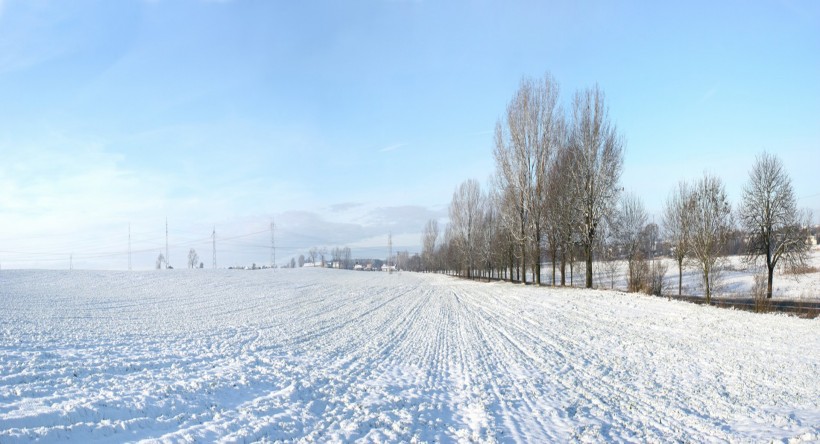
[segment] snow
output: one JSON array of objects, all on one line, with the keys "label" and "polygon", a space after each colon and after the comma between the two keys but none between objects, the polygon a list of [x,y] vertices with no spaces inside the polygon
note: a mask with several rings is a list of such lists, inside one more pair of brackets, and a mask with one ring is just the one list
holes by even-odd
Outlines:
[{"label": "snow", "polygon": [[[810,251],[807,265],[811,271],[800,274],[787,273],[782,266],[776,267],[773,285],[773,299],[815,301],[820,300],[820,248],[815,247]],[[748,263],[745,256],[729,256],[721,260],[721,266],[715,273],[718,280],[715,297],[753,297],[754,275],[766,275],[765,262]],[[696,264],[685,263],[683,273],[683,295],[703,296],[702,275]],[[664,280],[665,293],[677,295],[679,270],[677,262],[669,258],[657,259],[668,267]],[[602,262],[595,262],[594,284],[603,288],[610,288],[613,283]],[[619,261],[613,287],[624,291],[627,287],[627,261]],[[551,284],[552,274],[551,264],[542,269],[542,282]],[[580,264],[579,270],[575,270],[575,285],[583,286],[583,264]],[[560,279],[560,272],[557,272],[556,279]]]},{"label": "snow", "polygon": [[321,269],[289,270],[184,270],[141,272],[43,271],[0,271],[0,442],[109,441],[420,441],[467,442],[778,441],[793,442],[820,440],[820,321],[735,311],[611,291],[540,288],[502,283],[481,283],[416,273],[369,273]]}]

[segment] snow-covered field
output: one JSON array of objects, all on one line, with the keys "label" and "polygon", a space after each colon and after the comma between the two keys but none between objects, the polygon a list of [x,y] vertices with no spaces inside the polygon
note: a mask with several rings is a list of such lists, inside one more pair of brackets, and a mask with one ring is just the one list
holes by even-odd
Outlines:
[{"label": "snow-covered field", "polygon": [[513,442],[615,441],[664,442],[820,440],[820,320],[748,313],[608,291],[524,287],[505,283],[479,283],[432,275],[371,273],[316,269],[270,271],[184,270],[144,272],[0,271],[0,441],[115,441],[156,440],[173,442],[242,441],[490,441]]}]

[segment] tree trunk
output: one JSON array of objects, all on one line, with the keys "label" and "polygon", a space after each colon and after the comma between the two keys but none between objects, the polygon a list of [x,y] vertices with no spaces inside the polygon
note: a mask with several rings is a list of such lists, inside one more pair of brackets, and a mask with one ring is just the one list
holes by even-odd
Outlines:
[{"label": "tree trunk", "polygon": [[771,299],[772,298],[773,288],[773,275],[774,267],[772,266],[773,267],[768,267],[768,273],[767,294],[767,299]]},{"label": "tree trunk", "polygon": [[678,261],[679,267],[679,291],[678,295],[681,296],[682,294],[682,264],[683,260],[682,259]]},{"label": "tree trunk", "polygon": [[535,250],[533,260],[533,271],[534,275],[533,279],[536,286],[540,286],[541,284],[540,267],[541,269],[541,246],[540,241],[541,235],[540,228],[536,222],[535,239]]},{"label": "tree trunk", "polygon": [[586,264],[586,288],[592,288],[593,283],[592,268],[592,260],[593,262],[592,253],[592,249],[590,245],[587,253]]},{"label": "tree trunk", "polygon": [[564,253],[562,253],[561,258],[561,268],[560,266],[561,278],[560,284],[562,287],[566,286],[566,257]]},{"label": "tree trunk", "polygon": [[710,298],[711,294],[709,280],[709,272],[705,270],[704,275],[705,293],[706,297],[706,301],[707,305],[711,305],[711,300]]}]

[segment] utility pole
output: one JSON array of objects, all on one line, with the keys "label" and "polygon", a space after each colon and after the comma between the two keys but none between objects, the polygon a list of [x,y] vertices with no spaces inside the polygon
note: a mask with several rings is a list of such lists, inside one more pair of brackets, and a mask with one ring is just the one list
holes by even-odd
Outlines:
[{"label": "utility pole", "polygon": [[271,238],[271,268],[275,268],[275,224],[272,220],[270,224]]},{"label": "utility pole", "polygon": [[216,246],[215,248],[216,243],[215,226],[214,226],[212,234],[212,238],[213,244],[212,248],[213,254],[213,269],[217,269],[216,254]]},{"label": "utility pole", "polygon": [[132,269],[131,247],[131,235],[130,224],[129,222],[128,229],[128,270],[131,271]]},{"label": "utility pole", "polygon": [[166,218],[166,256],[165,254],[166,269],[168,269],[169,265],[169,258],[168,239],[168,225],[167,216]]},{"label": "utility pole", "polygon": [[389,232],[388,239],[388,254],[387,261],[388,273],[392,275],[392,269],[390,264],[390,260],[392,256],[392,232]]}]

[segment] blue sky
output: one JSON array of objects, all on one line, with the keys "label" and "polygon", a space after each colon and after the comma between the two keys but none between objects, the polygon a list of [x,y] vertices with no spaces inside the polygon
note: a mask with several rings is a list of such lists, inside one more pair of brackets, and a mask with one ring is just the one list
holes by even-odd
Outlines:
[{"label": "blue sky", "polygon": [[446,221],[446,207],[457,183],[472,177],[484,182],[493,174],[492,131],[523,76],[539,76],[548,71],[559,81],[565,107],[576,90],[598,83],[607,95],[611,118],[627,141],[623,186],[641,197],[649,211],[658,213],[669,191],[682,179],[695,179],[707,171],[722,176],[735,203],[756,154],[766,149],[780,156],[791,174],[800,205],[820,214],[820,85],[820,4],[813,2],[475,2],[376,1],[332,2],[189,1],[0,1],[0,265],[4,267],[66,267],[71,253],[77,267],[126,268],[130,222],[135,268],[149,268],[164,245],[164,222],[168,217],[171,235],[171,263],[180,267],[189,248],[196,248],[206,265],[211,263],[210,232],[216,227],[219,266],[269,262],[270,221],[275,219],[278,262],[317,246],[349,245],[357,256],[385,256],[386,233],[392,230],[396,246],[417,251],[421,228],[429,217]]}]

